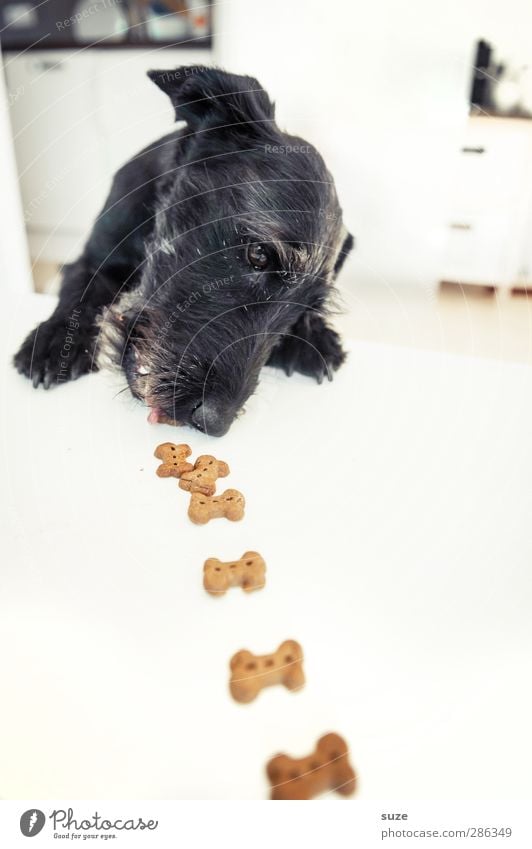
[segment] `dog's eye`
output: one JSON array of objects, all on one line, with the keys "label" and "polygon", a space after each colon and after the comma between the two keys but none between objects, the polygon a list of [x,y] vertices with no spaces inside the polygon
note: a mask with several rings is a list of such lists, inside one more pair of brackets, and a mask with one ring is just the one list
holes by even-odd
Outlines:
[{"label": "dog's eye", "polygon": [[247,249],[247,260],[252,267],[256,270],[263,270],[269,265],[269,257],[263,245],[258,243],[250,244]]}]

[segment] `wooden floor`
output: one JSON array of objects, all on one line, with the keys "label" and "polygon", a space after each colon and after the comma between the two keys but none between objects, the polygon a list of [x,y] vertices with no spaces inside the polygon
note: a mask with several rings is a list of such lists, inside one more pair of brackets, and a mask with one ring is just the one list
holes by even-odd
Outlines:
[{"label": "wooden floor", "polygon": [[411,347],[520,362],[532,363],[532,292],[521,291],[513,293],[485,288],[443,284],[436,290],[415,288],[395,288],[356,283],[350,286],[349,280],[342,280],[342,291],[346,312],[337,320],[343,332],[356,338]]}]

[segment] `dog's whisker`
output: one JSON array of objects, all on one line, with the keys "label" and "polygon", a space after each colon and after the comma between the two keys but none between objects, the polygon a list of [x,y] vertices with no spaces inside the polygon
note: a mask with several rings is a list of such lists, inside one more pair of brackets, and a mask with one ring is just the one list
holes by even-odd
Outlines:
[{"label": "dog's whisker", "polygon": [[122,394],[130,389],[129,385],[125,384],[127,385],[121,389],[117,391],[113,397],[113,399],[115,399]]}]

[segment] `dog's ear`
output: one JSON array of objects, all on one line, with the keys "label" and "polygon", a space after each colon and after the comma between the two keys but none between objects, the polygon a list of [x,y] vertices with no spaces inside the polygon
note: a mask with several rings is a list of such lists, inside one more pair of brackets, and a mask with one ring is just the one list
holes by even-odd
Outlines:
[{"label": "dog's ear", "polygon": [[354,237],[348,232],[345,237],[341,248],[336,259],[333,271],[333,280],[337,277],[344,263],[354,246]]},{"label": "dog's ear", "polygon": [[191,130],[197,130],[200,125],[223,126],[229,124],[250,124],[272,121],[274,117],[274,106],[256,79],[228,73],[215,68],[208,68],[201,66],[184,66],[173,70],[156,70],[148,71],[149,78],[164,92],[168,95],[175,109],[176,119],[186,121]]}]

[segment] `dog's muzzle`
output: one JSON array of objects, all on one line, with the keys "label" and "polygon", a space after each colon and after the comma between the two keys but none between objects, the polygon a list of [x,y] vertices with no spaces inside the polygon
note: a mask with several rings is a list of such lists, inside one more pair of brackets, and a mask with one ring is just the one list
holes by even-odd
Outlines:
[{"label": "dog's muzzle", "polygon": [[228,431],[235,416],[235,410],[224,409],[212,401],[205,399],[202,403],[197,406],[192,413],[191,420],[192,425],[200,431],[208,435],[217,437],[222,436]]}]

